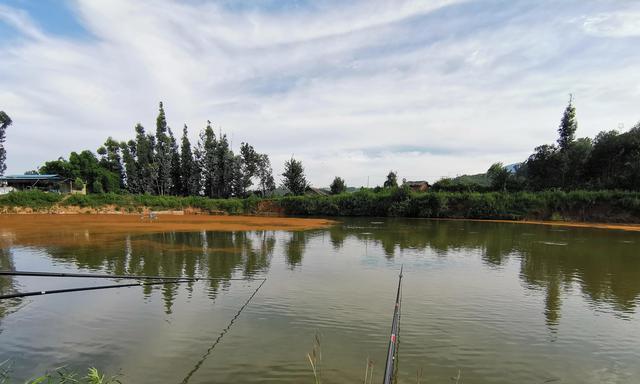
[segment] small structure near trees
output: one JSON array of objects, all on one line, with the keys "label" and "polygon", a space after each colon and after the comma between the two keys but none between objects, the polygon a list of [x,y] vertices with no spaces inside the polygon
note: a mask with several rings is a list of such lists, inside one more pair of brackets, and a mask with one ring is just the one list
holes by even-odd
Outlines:
[{"label": "small structure near trees", "polygon": [[4,194],[14,190],[20,191],[29,190],[39,190],[47,192],[70,194],[68,193],[75,193],[86,194],[86,189],[84,185],[74,185],[73,180],[54,174],[26,174],[24,175],[12,175],[0,177],[0,182],[1,190]]},{"label": "small structure near trees", "polygon": [[426,181],[420,180],[422,181],[407,181],[403,184],[409,187],[412,191],[417,192],[425,192],[429,190],[430,186],[430,184]]}]

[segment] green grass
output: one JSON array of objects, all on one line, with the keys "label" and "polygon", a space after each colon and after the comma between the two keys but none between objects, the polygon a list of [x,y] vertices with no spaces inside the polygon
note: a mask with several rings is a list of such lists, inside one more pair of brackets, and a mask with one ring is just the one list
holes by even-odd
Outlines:
[{"label": "green grass", "polygon": [[[99,372],[95,367],[88,368],[85,377],[64,367],[59,367],[38,377],[26,380],[23,384],[122,384],[117,376],[108,376]],[[0,362],[0,384],[7,384],[18,383],[11,380],[11,361]]]},{"label": "green grass", "polygon": [[[366,190],[329,196],[290,196],[270,199],[273,204],[281,208],[287,215],[298,216],[373,216],[476,219],[531,220],[562,220],[620,222],[640,222],[640,192],[622,191],[580,191],[506,192],[434,191],[423,193],[415,193],[403,188],[394,188],[377,192]],[[261,199],[256,197],[244,199],[213,199],[197,196],[186,197],[119,194],[112,193],[81,195],[63,195],[34,191],[24,192],[14,192],[0,196],[0,206],[7,208],[18,207],[46,211],[57,205],[96,208],[110,206],[119,211],[128,212],[138,212],[145,208],[156,210],[180,210],[192,207],[210,213],[255,214]]]}]

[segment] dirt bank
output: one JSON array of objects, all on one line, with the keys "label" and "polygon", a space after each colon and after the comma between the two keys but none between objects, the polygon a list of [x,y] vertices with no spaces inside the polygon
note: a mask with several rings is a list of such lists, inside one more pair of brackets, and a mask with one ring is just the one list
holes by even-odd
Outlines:
[{"label": "dirt bank", "polygon": [[545,225],[550,226],[573,227],[589,228],[608,229],[631,231],[640,231],[640,224],[628,224],[606,223],[577,222],[569,221],[548,221],[526,220],[517,221],[515,220],[501,220],[479,219],[450,219],[444,218],[442,219],[431,219],[434,220],[446,220],[463,221],[484,222],[507,223],[522,224]]},{"label": "dirt bank", "polygon": [[335,222],[329,220],[276,217],[242,216],[177,215],[158,215],[156,220],[151,220],[147,217],[143,219],[138,215],[88,214],[61,215],[41,214],[17,214],[15,215],[0,215],[0,242],[27,245],[36,245],[41,244],[56,245],[79,244],[84,242],[107,241],[112,238],[116,238],[128,233],[132,234],[170,232],[225,231],[281,230],[304,230],[328,227]]}]

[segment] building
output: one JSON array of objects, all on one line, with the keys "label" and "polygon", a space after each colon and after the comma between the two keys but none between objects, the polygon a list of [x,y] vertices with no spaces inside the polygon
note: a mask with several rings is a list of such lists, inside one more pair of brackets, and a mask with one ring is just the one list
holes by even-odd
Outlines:
[{"label": "building", "polygon": [[0,177],[0,193],[7,193],[15,190],[20,191],[37,189],[48,192],[61,193],[83,193],[85,189],[79,191],[73,189],[73,181],[58,175],[42,175],[36,174],[34,175],[13,175]]},{"label": "building", "polygon": [[322,189],[309,186],[307,189],[306,188],[305,195],[312,196],[328,196],[330,193]]},{"label": "building", "polygon": [[426,192],[430,187],[429,183],[426,181],[406,181],[405,184],[406,185],[414,191],[417,192]]}]

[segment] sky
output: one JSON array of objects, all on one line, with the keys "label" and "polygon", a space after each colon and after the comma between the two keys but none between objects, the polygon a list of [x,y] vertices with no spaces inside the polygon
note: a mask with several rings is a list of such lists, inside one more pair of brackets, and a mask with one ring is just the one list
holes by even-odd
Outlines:
[{"label": "sky", "polygon": [[508,164],[524,161],[537,145],[554,142],[560,118],[572,93],[577,107],[578,136],[593,136],[603,130],[628,129],[640,120],[640,1],[632,0],[452,0],[392,1],[284,0],[170,1],[148,0],[0,0],[0,107],[15,121],[7,133],[7,174],[23,173],[51,160],[84,149],[96,150],[109,135],[120,141],[133,138],[137,122],[153,133],[159,100],[164,102],[168,123],[177,134],[187,123],[193,143],[208,120],[231,138],[235,150],[244,141],[269,154],[276,174],[282,173],[283,162],[293,156],[303,162],[309,182],[316,186],[327,186],[336,175],[344,178],[349,186],[381,185],[389,170],[396,170],[402,179],[435,181],[441,177],[484,172],[494,161]]}]

